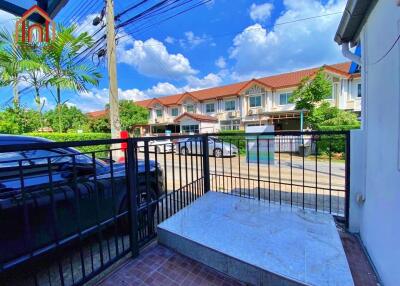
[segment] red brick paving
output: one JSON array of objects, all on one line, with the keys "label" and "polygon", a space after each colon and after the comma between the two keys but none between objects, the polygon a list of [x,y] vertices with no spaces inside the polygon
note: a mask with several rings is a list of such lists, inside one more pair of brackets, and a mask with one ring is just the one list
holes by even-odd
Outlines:
[{"label": "red brick paving", "polygon": [[139,258],[130,260],[118,269],[98,283],[98,286],[171,286],[183,285],[188,286],[200,285],[209,286],[236,286],[245,285],[232,278],[231,278],[204,265],[179,254],[155,243],[140,252]]},{"label": "red brick paving", "polygon": [[[235,286],[246,285],[204,265],[157,244],[154,242],[142,251],[139,257],[128,261],[118,269],[98,283],[98,286],[171,286],[183,285],[188,286],[200,285],[215,286]],[[339,232],[349,264],[355,286],[374,286],[379,285],[373,270],[366,256],[363,251],[359,241],[356,236],[340,231]]]}]

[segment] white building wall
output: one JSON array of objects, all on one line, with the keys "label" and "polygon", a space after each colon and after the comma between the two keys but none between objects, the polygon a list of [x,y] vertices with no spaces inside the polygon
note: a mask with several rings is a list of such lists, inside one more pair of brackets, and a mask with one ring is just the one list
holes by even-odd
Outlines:
[{"label": "white building wall", "polygon": [[[360,153],[354,150],[359,147],[353,145],[352,161],[361,162],[365,159],[365,170],[351,170],[352,185],[365,186],[365,190],[359,189],[365,196],[365,202],[360,208],[355,204],[353,192],[350,212],[359,215],[352,220],[355,224],[359,218],[359,227],[362,240],[384,284],[390,286],[400,285],[400,249],[399,245],[400,239],[400,148],[399,140],[400,124],[400,61],[399,57],[400,47],[399,42],[388,55],[379,61],[394,43],[400,32],[400,7],[396,6],[396,1],[378,1],[361,32],[361,42],[363,53],[362,65],[364,110],[365,114],[362,131],[357,136],[359,140],[354,144],[363,144],[364,148]],[[364,165],[354,166],[352,163],[352,167],[364,168]]]}]

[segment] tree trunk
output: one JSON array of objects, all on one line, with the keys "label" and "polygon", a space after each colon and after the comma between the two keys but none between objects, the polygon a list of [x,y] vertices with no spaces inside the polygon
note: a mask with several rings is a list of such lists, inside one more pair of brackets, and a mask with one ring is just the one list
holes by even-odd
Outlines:
[{"label": "tree trunk", "polygon": [[35,88],[36,95],[35,97],[35,101],[37,104],[39,114],[40,128],[43,129],[43,125],[42,112],[42,107],[40,99],[39,89],[36,86]]},{"label": "tree trunk", "polygon": [[58,119],[59,131],[61,134],[62,130],[62,113],[61,96],[60,88],[61,87],[57,86],[57,103]]},{"label": "tree trunk", "polygon": [[18,108],[19,106],[19,95],[18,86],[19,85],[15,84],[13,86],[13,100],[14,108]]}]

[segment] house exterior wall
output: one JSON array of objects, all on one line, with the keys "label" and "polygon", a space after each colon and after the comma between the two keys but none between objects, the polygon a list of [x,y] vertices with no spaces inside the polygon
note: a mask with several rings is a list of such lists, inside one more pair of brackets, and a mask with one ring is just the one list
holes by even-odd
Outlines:
[{"label": "house exterior wall", "polygon": [[[178,106],[179,110],[178,116],[185,112],[188,112],[187,105],[194,105],[194,113],[212,116],[219,120],[218,129],[226,129],[231,120],[231,125],[237,127],[237,120],[240,121],[240,129],[244,129],[247,124],[253,124],[257,122],[264,124],[268,121],[269,115],[276,113],[295,112],[295,105],[290,103],[285,104],[281,104],[280,99],[280,95],[284,93],[291,93],[297,88],[296,86],[274,90],[257,83],[253,83],[247,87],[238,94],[217,99],[212,99],[199,102],[189,96],[183,99],[181,104],[172,106],[162,106],[157,103],[149,107],[151,108],[149,123],[150,125],[163,124],[174,124],[174,120],[177,116],[172,116],[172,109]],[[337,74],[327,72],[328,77],[336,87],[333,91],[335,93],[332,100],[328,100],[331,104],[336,106],[341,109],[359,112],[361,109],[361,99],[357,97],[357,84],[360,83],[360,79],[354,79],[345,77]],[[249,102],[250,98],[256,95],[261,96],[261,106],[257,107],[251,107]],[[227,101],[235,101],[235,109],[230,111],[226,110],[225,105]],[[206,107],[207,103],[214,103],[215,107],[215,112],[206,112]],[[160,108],[163,109],[163,116],[158,118],[155,110]],[[285,124],[282,126],[301,126],[298,124]],[[294,118],[290,116],[290,121]],[[296,120],[299,120],[299,115]]]},{"label": "house exterior wall", "polygon": [[[357,170],[351,169],[352,193],[352,198],[350,207],[351,223],[354,229],[358,228],[363,242],[382,280],[385,285],[399,285],[400,277],[399,265],[400,257],[400,159],[400,141],[399,137],[400,127],[400,46],[398,42],[391,52],[384,56],[393,44],[400,33],[400,7],[396,5],[396,1],[378,1],[362,28],[361,37],[362,52],[363,123],[362,130],[354,134],[351,162],[358,162],[358,167],[352,163],[352,168],[361,168]],[[365,202],[361,204],[356,203],[354,191],[365,197]],[[358,146],[362,146],[361,151],[357,150]],[[357,186],[364,187],[357,190]]]}]

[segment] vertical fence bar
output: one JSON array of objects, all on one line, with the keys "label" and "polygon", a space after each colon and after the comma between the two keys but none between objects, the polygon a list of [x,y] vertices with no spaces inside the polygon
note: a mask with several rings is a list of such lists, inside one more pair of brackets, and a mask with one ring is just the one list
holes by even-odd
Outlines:
[{"label": "vertical fence bar", "polygon": [[350,157],[351,159],[350,152],[350,131],[346,131],[345,135],[346,145],[345,152],[346,152],[345,173],[345,226],[347,230],[349,226],[349,219],[350,199]]},{"label": "vertical fence bar", "polygon": [[138,236],[137,207],[137,190],[136,186],[138,186],[137,170],[136,171],[137,166],[136,161],[137,160],[135,151],[136,143],[133,138],[128,138],[127,151],[127,158],[128,156],[126,173],[127,179],[127,190],[129,223],[130,228],[129,231],[130,246],[132,255],[132,257],[137,257],[139,254]]},{"label": "vertical fence bar", "polygon": [[210,189],[210,179],[209,160],[209,152],[208,139],[208,135],[206,134],[202,136],[203,154],[202,154],[203,164],[203,168],[204,188],[204,193],[208,192]]}]

